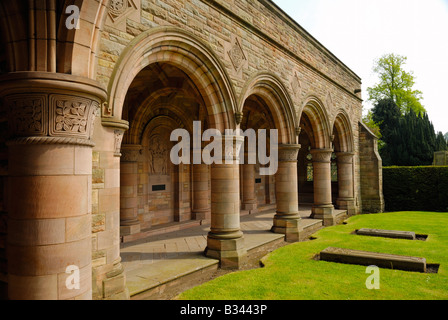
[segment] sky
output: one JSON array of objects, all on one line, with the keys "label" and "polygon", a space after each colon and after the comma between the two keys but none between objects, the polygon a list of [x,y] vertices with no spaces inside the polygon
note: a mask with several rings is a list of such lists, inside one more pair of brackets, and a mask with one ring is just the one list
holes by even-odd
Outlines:
[{"label": "sky", "polygon": [[276,4],[362,79],[362,86],[365,111],[374,107],[368,101],[367,87],[372,87],[378,82],[378,78],[373,71],[374,61],[384,55],[390,53],[394,53],[408,58],[404,70],[413,72],[416,80],[413,88],[423,92],[423,98],[422,102],[436,130],[448,133],[448,0],[273,0]]}]

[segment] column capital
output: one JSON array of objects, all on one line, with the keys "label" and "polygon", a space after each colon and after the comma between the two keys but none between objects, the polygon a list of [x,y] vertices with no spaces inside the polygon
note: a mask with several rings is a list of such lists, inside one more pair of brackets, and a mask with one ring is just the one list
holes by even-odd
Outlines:
[{"label": "column capital", "polygon": [[68,144],[93,145],[91,141],[95,118],[100,115],[100,107],[106,99],[106,90],[97,82],[86,78],[56,73],[30,72],[22,72],[10,74],[5,77],[0,77],[0,95],[4,102],[5,111],[8,115],[9,133],[14,144]]},{"label": "column capital", "polygon": [[331,161],[331,157],[333,153],[333,150],[331,149],[312,149],[310,152],[313,158],[312,162],[325,163],[330,163]]},{"label": "column capital", "polygon": [[353,152],[338,152],[336,153],[337,159],[337,161],[340,163],[352,164],[354,159],[355,153]]},{"label": "column capital", "polygon": [[[222,135],[221,138],[223,154],[223,159],[226,160],[239,160],[240,152],[245,140],[245,136],[235,135]],[[231,146],[230,144],[231,141]]]},{"label": "column capital", "polygon": [[283,162],[288,161],[297,161],[298,159],[298,154],[300,150],[301,146],[300,144],[281,144],[283,145],[278,145],[278,160]]},{"label": "column capital", "polygon": [[141,156],[142,154],[143,148],[141,145],[123,144],[121,150],[121,160],[124,162],[137,162]]}]

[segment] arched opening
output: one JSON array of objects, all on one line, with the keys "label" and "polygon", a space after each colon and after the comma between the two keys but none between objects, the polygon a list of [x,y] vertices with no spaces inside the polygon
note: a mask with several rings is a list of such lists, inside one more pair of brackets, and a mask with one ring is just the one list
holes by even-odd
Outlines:
[{"label": "arched opening", "polygon": [[348,215],[352,215],[356,213],[356,205],[354,187],[354,155],[353,136],[349,118],[347,114],[342,110],[337,116],[334,123],[333,132],[333,142],[334,150],[332,164],[332,186],[333,202],[338,209],[343,210],[347,210]]},{"label": "arched opening", "polygon": [[301,145],[301,151],[299,152],[298,171],[299,198],[302,204],[308,204],[311,208],[311,217],[317,219],[322,219],[325,225],[331,225],[335,223],[334,214],[334,209],[332,195],[332,180],[335,180],[333,171],[335,158],[332,146],[327,115],[320,101],[315,98],[310,98],[303,110],[300,122],[300,126],[301,130],[299,138]]},{"label": "arched opening", "polygon": [[[139,233],[143,236],[149,235],[152,231],[172,227],[179,223],[191,221],[197,218],[193,213],[194,199],[194,165],[182,163],[178,165],[173,164],[170,158],[170,153],[176,142],[170,140],[172,132],[177,129],[185,129],[192,138],[194,121],[200,121],[202,126],[207,126],[208,121],[206,115],[205,104],[198,87],[186,73],[173,64],[167,63],[154,63],[144,68],[134,79],[129,87],[124,103],[123,114],[123,119],[129,121],[129,129],[123,138],[121,164],[121,231],[123,236]],[[201,218],[202,220],[211,218],[209,209]],[[205,206],[210,209],[210,197],[207,195]]]}]

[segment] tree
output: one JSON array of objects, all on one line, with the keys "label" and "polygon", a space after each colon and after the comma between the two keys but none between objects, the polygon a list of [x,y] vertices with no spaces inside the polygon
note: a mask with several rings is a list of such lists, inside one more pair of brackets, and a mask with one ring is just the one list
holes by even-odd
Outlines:
[{"label": "tree", "polygon": [[418,115],[423,115],[426,111],[421,102],[422,96],[422,92],[417,90],[413,90],[415,79],[412,71],[408,72],[404,70],[404,65],[406,64],[407,58],[403,56],[392,54],[388,54],[383,56],[375,62],[373,70],[379,76],[380,82],[373,87],[367,89],[369,96],[368,100],[375,104],[376,104],[382,100],[389,99],[394,101],[400,109],[402,115],[408,113],[411,109]]},{"label": "tree", "polygon": [[371,111],[371,117],[370,121],[379,128],[381,135],[381,141],[379,150],[384,166],[393,165],[393,158],[392,154],[395,152],[393,147],[394,143],[395,136],[398,134],[396,130],[397,130],[401,116],[400,109],[392,99],[384,99],[379,101]]},{"label": "tree", "polygon": [[448,131],[444,136],[446,141],[447,141],[447,145],[448,143]]},{"label": "tree", "polygon": [[436,146],[435,151],[443,151],[448,150],[447,143],[447,141],[444,136],[442,132],[438,132],[438,134],[436,138]]}]

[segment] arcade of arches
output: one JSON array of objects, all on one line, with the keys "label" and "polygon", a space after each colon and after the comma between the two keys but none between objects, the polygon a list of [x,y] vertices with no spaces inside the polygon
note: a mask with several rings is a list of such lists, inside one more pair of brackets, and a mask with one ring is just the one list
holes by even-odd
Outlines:
[{"label": "arcade of arches", "polygon": [[[6,299],[129,299],[125,276],[120,256],[120,243],[144,236],[148,232],[162,226],[195,221],[211,223],[204,255],[219,260],[222,268],[238,268],[245,259],[246,250],[240,224],[240,214],[253,214],[268,206],[275,208],[271,232],[285,234],[285,241],[294,242],[304,239],[300,224],[299,205],[310,205],[310,218],[321,220],[326,227],[339,222],[335,210],[342,210],[350,215],[383,211],[381,163],[377,150],[377,139],[362,123],[361,79],[269,0],[251,1],[204,0],[195,1],[153,0],[21,0],[0,2],[0,131],[0,185],[3,190],[0,203],[0,296]],[[175,144],[169,137],[175,129],[186,129],[192,137],[194,122],[201,124],[201,130],[216,129],[223,133],[223,140],[232,140],[234,148],[223,153],[223,158],[235,160],[232,164],[172,164],[169,153]],[[266,176],[259,174],[265,164],[238,164],[239,149],[244,149],[246,160],[251,154],[246,136],[224,135],[226,129],[278,131],[279,159],[276,175]],[[66,284],[68,266],[76,266],[79,273],[78,289],[72,291]],[[79,28],[69,28],[65,22],[72,16],[66,10],[71,4],[79,8]],[[191,157],[208,145],[202,141],[200,149],[191,149]],[[264,147],[269,151],[270,135]]]}]

